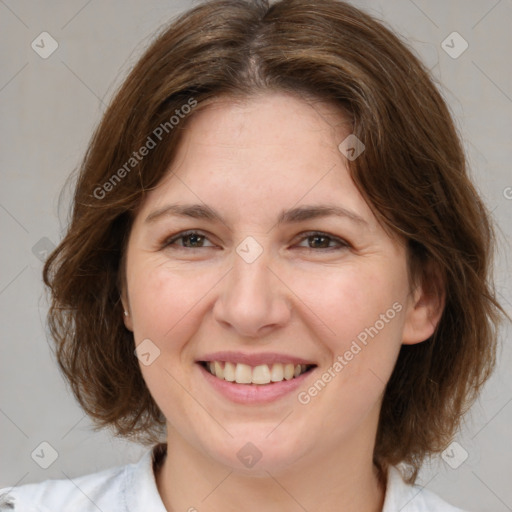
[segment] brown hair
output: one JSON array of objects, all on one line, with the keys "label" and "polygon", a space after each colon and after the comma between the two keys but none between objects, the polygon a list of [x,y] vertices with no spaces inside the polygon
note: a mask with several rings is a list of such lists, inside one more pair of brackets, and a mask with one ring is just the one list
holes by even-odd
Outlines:
[{"label": "brown hair", "polygon": [[[44,266],[44,281],[51,288],[52,302],[48,318],[58,361],[80,404],[99,426],[112,426],[117,434],[151,442],[160,438],[165,420],[144,383],[134,351],[133,335],[123,325],[120,293],[125,245],[134,214],[148,190],[156,185],[170,166],[192,106],[221,95],[246,96],[265,91],[298,92],[341,107],[351,122],[352,131],[367,148],[349,167],[353,180],[383,226],[407,240],[411,276],[426,283],[435,274],[441,277],[446,298],[444,312],[433,337],[420,344],[403,346],[384,395],[373,460],[382,469],[403,461],[413,468],[409,480],[413,483],[424,456],[443,450],[495,365],[496,331],[500,310],[490,280],[493,234],[488,214],[467,175],[463,150],[448,109],[426,69],[398,37],[382,24],[349,4],[334,0],[281,0],[269,6],[267,1],[219,0],[201,4],[179,17],[157,37],[122,84],[94,134],[80,170],[74,198],[72,217],[67,234]],[[142,147],[150,147],[150,139],[155,145],[141,158]]]}]

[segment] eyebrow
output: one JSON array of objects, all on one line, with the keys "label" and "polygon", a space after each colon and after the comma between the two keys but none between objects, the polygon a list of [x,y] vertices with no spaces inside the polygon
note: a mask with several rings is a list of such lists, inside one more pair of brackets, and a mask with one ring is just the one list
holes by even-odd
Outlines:
[{"label": "eyebrow", "polygon": [[[307,205],[281,211],[278,217],[277,225],[303,222],[307,220],[332,216],[343,217],[362,225],[368,225],[368,222],[356,213],[340,206],[327,204],[329,205]],[[162,217],[171,216],[200,219],[227,224],[221,215],[215,210],[207,205],[199,204],[171,204],[156,210],[148,215],[144,222],[148,223],[152,223]]]}]

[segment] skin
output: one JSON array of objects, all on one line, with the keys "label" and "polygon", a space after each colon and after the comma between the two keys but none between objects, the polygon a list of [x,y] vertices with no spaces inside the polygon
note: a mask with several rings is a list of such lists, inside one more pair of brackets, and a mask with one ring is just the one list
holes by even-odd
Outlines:
[{"label": "skin", "polygon": [[[127,247],[126,286],[121,296],[128,313],[124,324],[133,331],[136,345],[148,338],[161,350],[158,359],[141,369],[148,388],[167,419],[169,453],[155,479],[166,510],[235,511],[329,511],[376,512],[382,509],[385,493],[372,460],[382,396],[402,343],[420,343],[432,335],[441,313],[441,301],[409,283],[404,243],[384,232],[349,176],[345,158],[337,148],[351,130],[334,106],[283,93],[266,93],[243,99],[222,98],[197,111],[188,124],[176,158],[164,179],[149,193],[136,215]],[[398,302],[403,308],[307,405],[299,403],[295,392],[266,405],[235,404],[208,385],[195,361],[209,351],[232,350],[250,353],[277,352],[299,356],[318,365],[298,391],[306,391],[351,345],[356,336]],[[327,203],[339,205],[362,217],[363,222],[332,216],[276,226],[281,209]],[[224,217],[225,223],[165,215],[146,223],[147,216],[171,203],[200,203],[212,207]],[[248,264],[235,250],[248,235],[257,240],[264,252],[253,262]],[[248,441],[254,444],[263,456],[251,469],[244,466],[236,454]],[[171,236],[192,228],[207,238],[182,239],[165,246]],[[333,237],[319,240],[303,234],[315,230]]]}]

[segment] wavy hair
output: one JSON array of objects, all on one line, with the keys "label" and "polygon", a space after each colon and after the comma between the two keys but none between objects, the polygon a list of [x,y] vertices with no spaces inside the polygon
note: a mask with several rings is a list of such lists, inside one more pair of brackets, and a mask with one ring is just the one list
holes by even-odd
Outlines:
[{"label": "wavy hair", "polygon": [[[44,265],[44,280],[52,295],[48,320],[58,362],[79,403],[99,427],[111,426],[117,434],[149,443],[161,439],[166,421],[144,382],[134,351],[133,335],[124,327],[120,297],[125,247],[134,214],[148,190],[156,186],[171,164],[187,121],[206,101],[222,95],[245,97],[270,90],[297,93],[339,106],[351,124],[351,131],[366,145],[366,151],[348,165],[353,181],[384,228],[406,239],[410,274],[414,280],[428,282],[435,273],[441,276],[446,299],[443,314],[432,338],[420,344],[403,346],[384,394],[373,458],[380,469],[403,462],[413,469],[407,480],[414,482],[424,457],[444,449],[495,366],[499,307],[491,281],[494,236],[490,216],[468,176],[463,148],[449,111],[431,75],[405,43],[381,22],[347,3],[335,0],[280,0],[269,5],[268,1],[215,0],[204,2],[175,19],[158,34],[121,85],[94,134],[79,170],[68,232]],[[150,139],[158,143],[141,159],[135,157]],[[197,101],[196,109],[183,107]]]}]

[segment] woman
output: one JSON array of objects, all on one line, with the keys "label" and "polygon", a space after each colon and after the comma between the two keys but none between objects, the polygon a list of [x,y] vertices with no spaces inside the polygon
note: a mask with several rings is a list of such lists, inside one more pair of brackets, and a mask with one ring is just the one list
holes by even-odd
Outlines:
[{"label": "woman", "polygon": [[463,151],[446,106],[423,66],[389,29],[354,7],[335,0],[281,0],[270,6],[264,1],[223,0],[207,2],[182,15],[159,36],[136,65],[107,110],[84,159],[74,198],[72,222],[64,239],[46,263],[43,276],[53,295],[49,321],[60,365],[82,407],[101,426],[110,426],[117,434],[153,445],[140,462],[71,480],[48,481],[4,491],[3,499],[13,510],[205,511],[230,510],[457,511],[436,495],[413,486],[423,459],[449,445],[462,417],[493,369],[499,308],[489,278],[493,236],[488,214],[467,176]]}]

